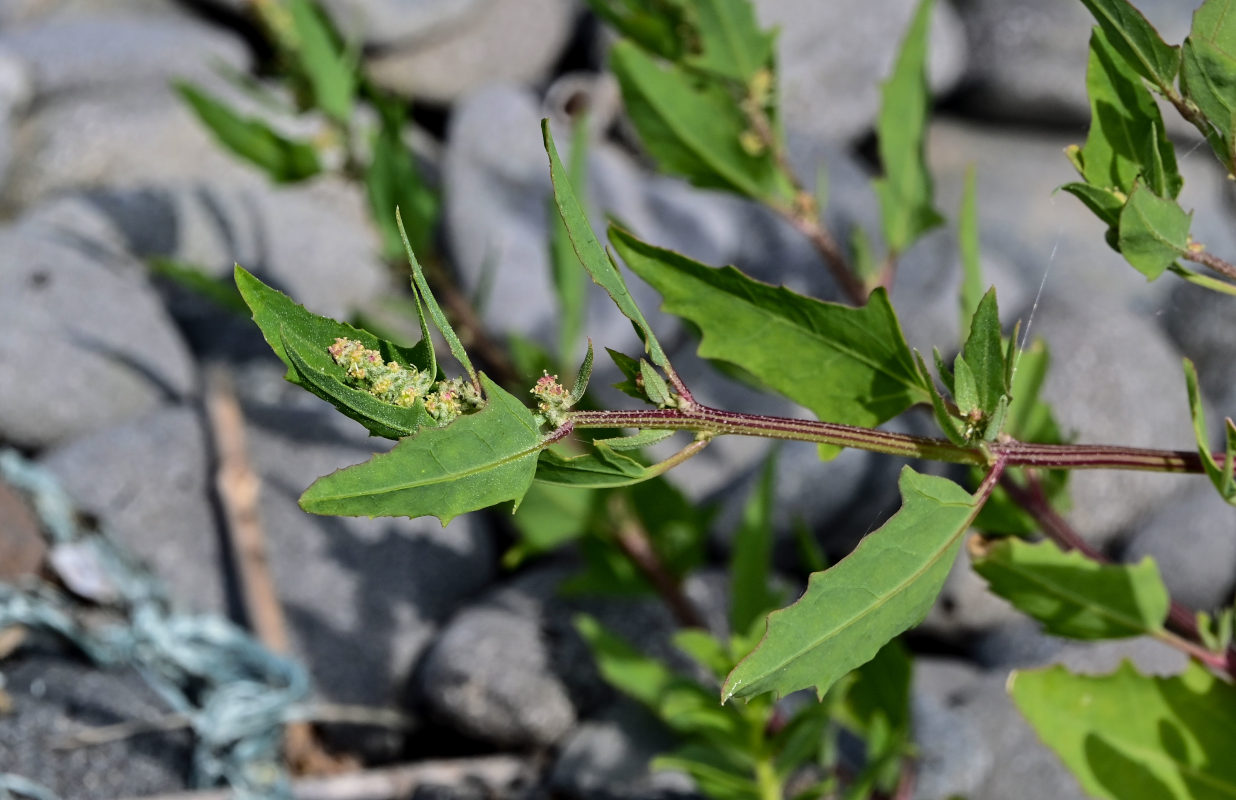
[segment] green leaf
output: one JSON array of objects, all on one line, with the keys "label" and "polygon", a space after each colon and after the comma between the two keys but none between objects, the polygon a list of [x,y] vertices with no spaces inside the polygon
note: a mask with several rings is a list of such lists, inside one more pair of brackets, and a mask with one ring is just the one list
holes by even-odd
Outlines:
[{"label": "green leaf", "polygon": [[556,205],[564,223],[578,259],[595,282],[606,291],[622,313],[635,324],[644,342],[646,351],[655,365],[667,368],[669,362],[656,337],[631,295],[618,269],[597,239],[582,207],[574,192],[568,175],[558,155],[547,120],[542,120],[542,130],[545,147],[549,158]]},{"label": "green leaf", "polygon": [[[993,286],[982,298],[970,322],[970,332],[961,354],[973,377],[976,395],[975,407],[987,418],[995,413],[1000,400],[1010,392],[1006,382],[1007,374],[1004,347],[1001,334],[996,294]],[[958,397],[958,403],[964,412],[969,410]]]},{"label": "green leaf", "polygon": [[434,233],[440,214],[440,197],[426,182],[412,153],[403,140],[405,117],[403,105],[393,99],[378,98],[374,102],[381,122],[372,142],[372,156],[364,174],[365,186],[373,218],[381,236],[384,256],[392,261],[404,252],[395,216],[396,208],[403,214],[408,225],[408,235],[413,251],[425,255],[433,252]]},{"label": "green leaf", "polygon": [[1225,456],[1223,465],[1219,465],[1211,452],[1209,438],[1196,371],[1192,361],[1187,358],[1183,360],[1185,373],[1190,411],[1199,453],[1204,470],[1224,500],[1236,506],[1236,456],[1236,424],[1229,417],[1225,424],[1226,437]]},{"label": "green leaf", "polygon": [[518,542],[504,554],[502,562],[505,569],[515,569],[527,558],[551,551],[584,535],[595,512],[598,494],[565,486],[534,482],[525,495],[511,520],[518,534]]},{"label": "green leaf", "polygon": [[894,638],[882,647],[875,657],[852,672],[852,680],[847,687],[840,704],[838,720],[864,738],[866,746],[866,762],[863,772],[869,774],[857,776],[856,782],[866,782],[890,794],[894,790],[903,768],[902,759],[909,749],[911,733],[910,701],[912,668],[911,654]]},{"label": "green leaf", "polygon": [[767,631],[758,648],[741,661],[725,682],[721,699],[750,696],[769,691],[782,695],[812,686],[821,697],[836,680],[873,657],[886,642],[921,621],[938,594],[962,543],[963,535],[976,514],[981,501],[948,479],[916,473],[906,466],[899,481],[903,502],[901,510],[877,531],[867,536],[852,553],[825,572],[812,574],[805,594],[794,605],[769,615]]},{"label": "green leaf", "polygon": [[[551,276],[558,303],[558,358],[564,364],[572,358],[581,334],[587,309],[587,273],[580,269],[580,259],[576,256],[574,246],[566,226],[558,212],[555,198],[550,198],[550,256]],[[573,119],[568,177],[573,193],[577,198],[587,198],[587,155],[589,139],[587,113],[581,113]]]},{"label": "green leaf", "polygon": [[880,205],[886,244],[893,253],[902,253],[923,233],[943,223],[943,218],[933,206],[932,180],[926,164],[924,142],[931,102],[926,73],[928,38],[933,0],[921,0],[904,39],[891,76],[882,85],[881,104],[876,127],[879,154],[884,176],[873,183]]},{"label": "green leaf", "polygon": [[965,330],[975,314],[983,297],[984,291],[984,283],[981,270],[976,177],[973,165],[967,167],[958,224],[959,249],[963,274],[960,295],[961,330]]},{"label": "green leaf", "polygon": [[[1096,29],[1091,35],[1087,84],[1091,113],[1091,123],[1085,145],[1072,153],[1086,182],[1098,189],[1118,191],[1127,195],[1140,178],[1162,197],[1176,197],[1183,183],[1176,166],[1174,148],[1166,136],[1162,117],[1151,93],[1120,56],[1101,29]],[[1078,194],[1080,200],[1107,210],[1108,202],[1095,195],[1084,197]]]},{"label": "green leaf", "polygon": [[683,33],[691,31],[689,3],[684,0],[584,0],[596,15],[643,48],[668,60],[677,61],[682,58],[695,37]]},{"label": "green leaf", "polygon": [[[920,374],[930,390],[930,397],[934,418],[949,440],[958,444],[967,444],[966,426],[959,417],[954,414],[948,406],[945,398],[933,381],[928,367],[921,354],[915,351],[915,356]],[[936,354],[937,371],[943,381],[950,385],[950,391],[955,391],[956,385],[951,374],[944,365],[937,349]]]},{"label": "green leaf", "polygon": [[794,189],[780,169],[770,147],[750,149],[743,144],[754,133],[750,121],[732,91],[716,82],[701,80],[698,74],[672,64],[661,65],[632,43],[620,40],[611,50],[610,63],[620,85],[626,108],[644,146],[662,171],[683,177],[702,188],[722,189],[785,208],[794,198]]},{"label": "green leaf", "polygon": [[1119,248],[1126,261],[1150,280],[1157,278],[1180,257],[1188,253],[1190,231],[1192,212],[1186,212],[1173,200],[1161,198],[1143,184],[1134,187],[1120,216],[1118,235]]},{"label": "green leaf", "polygon": [[284,347],[285,335],[299,341],[314,343],[320,346],[302,349],[301,358],[319,372],[331,374],[330,369],[334,362],[325,349],[338,337],[359,340],[367,348],[379,351],[385,359],[413,367],[420,371],[436,371],[433,350],[428,338],[411,348],[404,348],[376,337],[368,332],[308,311],[284,294],[267,286],[241,266],[235,265],[234,276],[237,287],[268,344],[288,368],[285,380],[312,390],[313,383],[303,376]]},{"label": "green leaf", "polygon": [[174,86],[177,92],[188,104],[196,116],[211,132],[220,144],[236,155],[263,170],[272,181],[279,183],[296,182],[316,175],[321,169],[316,151],[310,144],[290,140],[277,133],[260,120],[241,116],[207,93],[187,82],[175,82]]},{"label": "green leaf", "polygon": [[753,5],[747,0],[696,0],[694,20],[699,39],[699,53],[687,53],[682,62],[696,69],[744,83],[749,83],[759,70],[769,67],[773,57],[776,33],[761,30],[756,19]]},{"label": "green leaf", "polygon": [[1216,153],[1231,172],[1235,160],[1233,123],[1236,118],[1236,13],[1231,0],[1206,0],[1194,13],[1191,32],[1182,49],[1181,86],[1186,96],[1197,105],[1211,127],[1207,137]]},{"label": "green leaf", "polygon": [[665,472],[656,465],[649,467],[632,457],[615,451],[604,443],[594,442],[591,452],[573,456],[564,456],[553,450],[542,450],[537,466],[536,481],[543,483],[570,486],[578,488],[610,488],[629,485],[653,478]]},{"label": "green leaf", "polygon": [[640,431],[634,435],[603,439],[596,439],[593,443],[602,443],[617,451],[640,448],[654,444],[674,435],[675,431],[671,430],[664,430],[652,429]]},{"label": "green leaf", "polygon": [[677,678],[670,669],[658,661],[641,653],[625,641],[607,630],[594,618],[585,614],[577,614],[573,620],[576,629],[589,646],[602,677],[611,685],[636,700],[653,709],[657,708],[664,693]]},{"label": "green leaf", "polygon": [[146,262],[152,274],[165,278],[200,296],[204,297],[225,310],[242,314],[248,313],[249,308],[233,283],[229,283],[223,278],[217,278],[208,274],[200,267],[179,260],[161,257],[153,257]]},{"label": "green leaf", "polygon": [[594,354],[591,339],[588,339],[585,356],[577,373],[569,396],[567,406],[574,407],[584,397],[592,372],[594,360]]},{"label": "green leaf", "polygon": [[300,384],[316,395],[328,401],[347,416],[361,423],[374,435],[392,439],[413,435],[423,427],[435,427],[438,423],[427,411],[422,401],[418,399],[413,406],[407,408],[385,402],[363,390],[347,384],[345,370],[328,357],[322,358],[326,348],[318,341],[307,339],[291,328],[286,327],[281,330],[283,349],[294,367]]},{"label": "green leaf", "polygon": [[[1059,444],[1064,441],[1049,405],[1038,397],[1051,360],[1046,346],[1042,339],[1036,339],[1019,354],[1011,382],[1011,400],[1005,422],[1005,433],[1020,441]],[[1039,531],[1038,522],[1008,496],[1002,486],[997,486],[975,521],[975,527],[983,531],[1023,536]],[[1057,510],[1064,510],[1069,505],[1066,491],[1069,472],[1062,470],[1038,470],[1039,481],[1048,499]],[[1005,479],[1024,485],[1022,470],[1011,468],[1005,472]],[[974,471],[975,481],[981,474]]]},{"label": "green leaf", "polygon": [[743,634],[764,614],[780,604],[781,596],[770,586],[772,550],[774,536],[772,515],[775,496],[776,449],[767,459],[760,479],[748,499],[743,511],[741,523],[735,535],[730,563],[730,629]]},{"label": "green leaf", "polygon": [[412,285],[417,294],[417,303],[423,302],[430,318],[441,334],[452,354],[468,374],[473,384],[480,390],[481,386],[478,376],[462,343],[435,298],[427,282],[422,269],[414,254],[402,221],[401,212],[396,209],[396,222],[412,272]]},{"label": "green leaf", "polygon": [[823,302],[751,279],[732,267],[712,268],[669,250],[653,247],[616,228],[610,228],[611,242],[629,268],[663,294],[665,310],[692,322],[701,332],[699,355],[736,364],[767,385],[826,420],[870,427],[892,418],[913,404],[931,399],[884,290],[876,289],[862,309]]},{"label": "green leaf", "polygon": [[1047,633],[1077,639],[1114,639],[1162,632],[1171,600],[1155,563],[1148,557],[1136,564],[1100,564],[1075,551],[1064,552],[1052,541],[1043,541],[1032,544],[1013,537],[1005,537],[978,544],[974,549],[973,569],[986,579],[992,591],[1026,614],[1042,623]]},{"label": "green leaf", "polygon": [[646,396],[652,404],[662,407],[667,407],[673,404],[668,385],[651,364],[641,358],[640,363],[640,375]]},{"label": "green leaf", "polygon": [[1215,800],[1236,798],[1236,760],[1231,758],[1232,742],[1236,740],[1236,689],[1192,661],[1179,677],[1145,677],[1126,661],[1109,676],[1079,676],[1059,666],[1039,670],[1013,672],[1008,687],[1015,704],[1044,741],[1071,770],[1089,796],[1111,800]]},{"label": "green leaf", "polygon": [[315,481],[300,498],[300,506],[310,513],[367,516],[437,516],[444,525],[459,514],[513,500],[516,507],[532,482],[536,470],[538,453],[547,445],[531,411],[481,373],[480,378],[487,401],[483,409],[460,417],[445,427],[422,429],[417,435],[401,440],[390,452],[375,455],[370,461],[334,472]]},{"label": "green leaf", "polygon": [[1102,189],[1087,183],[1074,182],[1063,185],[1059,188],[1075,196],[1103,222],[1109,226],[1108,242],[1114,249],[1118,249],[1114,236],[1119,224],[1119,215],[1126,201],[1126,197],[1106,189]]},{"label": "green leaf", "polygon": [[1165,94],[1171,91],[1179,67],[1180,57],[1177,47],[1167,45],[1142,14],[1126,0],[1081,0],[1094,17],[1115,51],[1137,74],[1149,81]]},{"label": "green leaf", "polygon": [[296,53],[299,64],[309,82],[317,106],[338,123],[349,124],[357,85],[357,75],[353,64],[340,45],[335,32],[316,5],[308,0],[289,0],[286,7],[294,28],[298,44]]}]

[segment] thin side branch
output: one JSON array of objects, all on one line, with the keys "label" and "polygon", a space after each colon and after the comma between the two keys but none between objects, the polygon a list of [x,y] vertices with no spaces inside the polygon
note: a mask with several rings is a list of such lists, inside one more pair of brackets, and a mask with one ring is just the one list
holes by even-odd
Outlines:
[{"label": "thin side branch", "polygon": [[615,524],[614,538],[620,549],[645,577],[668,607],[680,626],[691,628],[707,628],[706,622],[699,611],[683,591],[681,583],[665,566],[652,545],[650,537],[629,507],[625,498],[619,494],[613,494],[610,500],[610,516]]},{"label": "thin side branch", "polygon": [[1236,282],[1236,266],[1204,250],[1194,250],[1190,249],[1184,257],[1187,260],[1201,265],[1231,280]]}]

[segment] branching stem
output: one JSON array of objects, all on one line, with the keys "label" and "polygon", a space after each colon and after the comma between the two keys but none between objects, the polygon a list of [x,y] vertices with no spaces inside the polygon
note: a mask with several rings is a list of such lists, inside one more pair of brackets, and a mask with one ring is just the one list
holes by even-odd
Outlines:
[{"label": "branching stem", "polygon": [[[598,428],[669,429],[803,441],[847,447],[894,455],[978,466],[989,465],[996,457],[1003,457],[1008,467],[1033,467],[1063,469],[1107,469],[1186,473],[1201,473],[1203,469],[1200,457],[1195,451],[1160,450],[1109,445],[1058,445],[1029,443],[1010,440],[979,445],[959,445],[947,440],[909,435],[835,423],[725,411],[694,403],[684,403],[685,408],[607,411],[577,411],[570,414],[570,424],[577,429]],[[1223,463],[1223,454],[1215,454],[1219,463]]]}]

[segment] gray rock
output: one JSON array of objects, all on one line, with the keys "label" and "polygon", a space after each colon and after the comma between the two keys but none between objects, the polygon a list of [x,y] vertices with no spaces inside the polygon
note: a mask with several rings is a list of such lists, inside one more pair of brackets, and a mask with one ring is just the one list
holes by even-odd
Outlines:
[{"label": "gray rock", "polygon": [[26,64],[34,78],[34,97],[43,102],[74,93],[91,94],[143,84],[160,89],[171,79],[201,80],[209,77],[219,64],[240,72],[250,69],[249,53],[241,39],[188,17],[148,13],[144,14],[98,14],[94,16],[75,16],[17,27],[0,33],[0,45]]},{"label": "gray rock", "polygon": [[212,486],[205,432],[198,414],[186,407],[163,408],[118,426],[101,429],[48,452],[41,460],[80,507],[102,521],[117,543],[147,563],[164,582],[179,605],[197,612],[227,613],[226,570],[216,511],[212,505]]},{"label": "gray rock", "polygon": [[16,131],[16,147],[22,157],[14,162],[4,200],[19,207],[30,206],[43,197],[85,187],[136,187],[169,180],[204,178],[254,186],[266,184],[262,174],[226,153],[170,89],[155,89],[147,86],[87,95],[39,107],[22,121]]},{"label": "gray rock", "polygon": [[1196,477],[1195,486],[1168,501],[1155,511],[1146,524],[1132,536],[1121,556],[1123,561],[1136,562],[1148,555],[1154,559],[1173,598],[1198,610],[1215,610],[1229,600],[1236,581],[1236,511],[1224,502],[1206,478]]},{"label": "gray rock", "polygon": [[967,650],[970,657],[982,667],[996,670],[1037,666],[1049,663],[1059,656],[1067,640],[1044,633],[1038,622],[1015,611],[1006,603],[1011,618],[984,630],[968,642]]},{"label": "gray rock", "polygon": [[65,235],[55,238],[22,230],[0,231],[3,267],[0,271],[0,313],[4,334],[0,341],[0,429],[9,441],[28,446],[46,446],[150,410],[161,403],[188,395],[195,385],[195,371],[183,343],[135,262],[88,237]]},{"label": "gray rock", "polygon": [[234,263],[239,263],[314,312],[342,320],[390,291],[390,273],[381,261],[363,190],[334,177],[322,177],[297,186],[259,188],[206,181],[165,181],[156,186],[119,189],[101,188],[54,202],[49,213],[61,213],[58,204],[80,204],[109,221],[127,250],[142,257],[161,256],[173,258],[201,269],[206,274],[230,282]]},{"label": "gray rock", "polygon": [[1064,666],[1074,673],[1088,675],[1103,675],[1112,673],[1124,661],[1129,660],[1142,675],[1165,676],[1179,675],[1185,668],[1189,658],[1185,654],[1149,637],[1139,637],[1131,639],[1109,640],[1093,642],[1067,642],[1053,661]]},{"label": "gray rock", "polygon": [[[879,106],[880,82],[888,77],[916,4],[907,0],[883,0],[858,7],[801,0],[756,0],[757,14],[762,25],[780,25],[778,56],[784,117],[787,129],[827,140],[849,140],[864,133],[874,125]],[[939,95],[947,91],[959,79],[966,62],[966,41],[960,19],[948,4],[937,4],[932,24],[928,62],[931,89]]]},{"label": "gray rock", "polygon": [[[1214,412],[1207,415],[1212,434],[1218,433],[1221,420],[1226,417],[1236,418],[1236,384],[1231,379],[1233,365],[1236,354],[1232,343],[1236,341],[1236,321],[1231,313],[1231,297],[1183,282],[1178,282],[1171,290],[1170,299],[1160,320],[1174,343],[1184,355],[1194,361],[1202,393],[1214,403]],[[1230,248],[1215,247],[1210,240],[1198,237],[1223,257],[1230,257],[1233,252]]]},{"label": "gray rock", "polygon": [[[569,0],[490,0],[452,25],[428,27],[419,38],[403,43],[389,42],[366,61],[370,77],[384,88],[425,101],[446,103],[456,100],[486,84],[499,81],[530,84],[545,78],[568,39],[574,24],[576,6]],[[388,29],[388,34],[400,35],[409,28],[402,25]]]},{"label": "gray rock", "polygon": [[503,746],[546,747],[558,742],[576,723],[575,711],[565,686],[551,671],[551,659],[538,622],[500,608],[470,608],[455,618],[432,647],[418,673],[419,694],[434,716],[465,734]]},{"label": "gray rock", "polygon": [[491,13],[494,0],[382,0],[378,2],[351,0],[326,0],[322,4],[345,36],[363,41],[370,46],[403,46],[440,36],[458,35],[460,30],[474,24],[486,13]]},{"label": "gray rock", "polygon": [[[1075,434],[1077,441],[1175,449],[1189,446],[1193,439],[1178,359],[1153,321],[1126,310],[1101,294],[1079,303],[1079,298],[1054,292],[1039,308],[1038,327],[1055,355],[1043,394],[1051,404],[1063,431]],[[1073,507],[1065,516],[1088,541],[1104,547],[1138,521],[1141,516],[1155,510],[1194,479],[1184,476],[1099,470],[1078,472],[1069,477]]]},{"label": "gray rock", "polygon": [[91,746],[56,749],[65,739],[90,728],[134,721],[153,722],[172,712],[135,671],[103,672],[68,659],[32,653],[5,660],[4,689],[12,699],[13,709],[0,716],[0,773],[10,772],[45,785],[64,800],[95,800],[106,797],[139,796],[186,791],[190,769],[191,741],[188,731],[150,732]]},{"label": "gray rock", "polygon": [[654,757],[671,751],[677,744],[675,737],[644,709],[629,701],[619,701],[594,718],[579,725],[563,740],[558,757],[550,771],[549,784],[553,791],[572,798],[650,798],[684,794],[693,789],[693,781],[683,773],[668,771],[650,772],[649,764]]},{"label": "gray rock", "polygon": [[[936,800],[956,796],[972,797],[995,766],[993,757],[976,722],[967,715],[968,688],[983,679],[981,674],[962,663],[920,657],[915,663],[914,690],[911,700],[913,736],[918,748],[914,797],[920,800]],[[954,682],[945,692],[939,690]]]},{"label": "gray rock", "polygon": [[[1082,5],[1064,0],[1046,0],[1032,4],[1006,0],[959,0],[958,4],[965,27],[971,54],[963,83],[968,88],[966,109],[980,116],[997,116],[1040,124],[1047,119],[1078,121],[1089,119],[1089,108],[1084,86],[1090,33],[1096,22]],[[1178,44],[1188,33],[1193,6],[1171,0],[1143,0],[1135,4],[1159,30],[1169,44]]]}]

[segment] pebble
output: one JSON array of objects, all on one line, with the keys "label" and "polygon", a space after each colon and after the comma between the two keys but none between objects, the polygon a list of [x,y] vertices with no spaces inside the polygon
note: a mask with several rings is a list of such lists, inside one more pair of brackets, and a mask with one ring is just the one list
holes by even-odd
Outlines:
[{"label": "pebble", "polygon": [[1144,525],[1131,537],[1121,555],[1123,561],[1136,562],[1147,556],[1153,557],[1173,598],[1197,610],[1212,611],[1220,608],[1230,600],[1236,579],[1236,513],[1221,497],[1207,478],[1195,476],[1190,487],[1158,508]]},{"label": "pebble", "polygon": [[91,240],[62,232],[57,239],[13,229],[0,232],[0,318],[7,321],[5,335],[0,338],[0,430],[8,441],[28,447],[46,447],[144,413],[193,391],[197,370],[172,323],[137,265],[125,254],[95,249]]},{"label": "pebble", "polygon": [[[778,58],[785,126],[791,131],[829,141],[843,141],[858,138],[874,126],[880,103],[880,82],[888,78],[916,5],[912,0],[881,0],[864,4],[861,13],[855,13],[856,7],[803,0],[756,0],[757,16],[763,26],[779,26]],[[945,94],[961,77],[967,58],[967,46],[961,20],[950,5],[938,2],[935,7],[928,48],[928,74],[932,93]]]},{"label": "pebble", "polygon": [[[567,42],[574,27],[576,8],[572,0],[489,0],[457,25],[421,30],[421,37],[405,42],[390,42],[365,60],[370,76],[382,88],[414,98],[419,102],[444,103],[456,101],[490,83],[532,84],[545,79]],[[402,25],[393,30],[408,30]]]},{"label": "pebble", "polygon": [[117,738],[102,744],[56,749],[67,738],[93,728],[138,720],[155,722],[172,711],[135,671],[106,671],[66,658],[36,652],[9,657],[4,663],[4,688],[14,702],[12,712],[0,714],[0,773],[12,773],[44,785],[64,800],[97,800],[101,798],[151,795],[187,791],[190,768],[191,742],[188,730],[159,731]]},{"label": "pebble", "polygon": [[329,14],[334,23],[349,40],[360,40],[371,46],[381,47],[405,45],[445,34],[455,33],[474,24],[486,13],[492,13],[495,0],[323,0],[321,5]]}]

